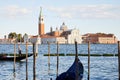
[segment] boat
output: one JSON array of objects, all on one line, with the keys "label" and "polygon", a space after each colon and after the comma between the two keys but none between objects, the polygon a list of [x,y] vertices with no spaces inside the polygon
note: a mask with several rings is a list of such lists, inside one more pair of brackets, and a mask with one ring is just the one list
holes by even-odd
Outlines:
[{"label": "boat", "polygon": [[[0,54],[0,61],[14,61],[14,59],[15,57],[16,61],[18,61],[22,60],[26,58],[26,54],[16,54],[16,57],[13,56],[15,55],[13,54]],[[28,54],[28,57],[32,56],[34,54]]]},{"label": "boat", "polygon": [[82,80],[84,71],[84,69],[83,65],[78,57],[77,48],[77,43],[75,40],[75,46],[76,52],[75,59],[71,67],[65,72],[64,72],[58,76],[57,76],[56,80]]}]

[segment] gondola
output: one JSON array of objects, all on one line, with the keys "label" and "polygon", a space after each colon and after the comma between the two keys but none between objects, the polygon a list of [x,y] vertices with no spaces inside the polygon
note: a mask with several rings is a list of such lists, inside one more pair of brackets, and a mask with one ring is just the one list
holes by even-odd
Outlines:
[{"label": "gondola", "polygon": [[[14,54],[0,54],[0,61],[14,61]],[[16,54],[16,58],[15,56],[16,61],[18,61],[22,60],[26,58],[26,54]],[[32,56],[34,54],[28,54],[28,57]]]},{"label": "gondola", "polygon": [[77,43],[75,40],[75,47],[76,53],[74,62],[70,68],[65,72],[61,74],[58,76],[57,76],[56,80],[82,80],[84,71],[83,65],[79,59],[78,56],[77,47]]}]

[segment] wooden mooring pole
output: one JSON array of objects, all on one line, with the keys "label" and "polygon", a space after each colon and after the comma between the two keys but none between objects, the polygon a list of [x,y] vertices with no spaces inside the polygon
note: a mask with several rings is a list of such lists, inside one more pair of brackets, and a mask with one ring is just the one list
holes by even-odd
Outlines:
[{"label": "wooden mooring pole", "polygon": [[15,73],[16,69],[15,71],[16,67],[16,41],[14,44],[14,70],[13,68],[14,77],[16,77]]},{"label": "wooden mooring pole", "polygon": [[77,41],[75,41],[75,52],[76,52],[75,56],[77,59],[78,55],[77,45]]},{"label": "wooden mooring pole", "polygon": [[88,42],[88,80],[90,80],[90,42]]},{"label": "wooden mooring pole", "polygon": [[48,70],[50,70],[50,42],[48,42]]},{"label": "wooden mooring pole", "polygon": [[56,76],[58,76],[58,72],[59,64],[59,43],[57,41],[57,72]]},{"label": "wooden mooring pole", "polygon": [[28,80],[28,42],[26,42],[26,80]]},{"label": "wooden mooring pole", "polygon": [[36,67],[36,58],[35,47],[35,43],[33,43],[33,80],[36,80],[36,69],[35,71]]},{"label": "wooden mooring pole", "polygon": [[118,41],[118,71],[119,69],[118,77],[119,79],[117,80],[120,80],[120,41]]}]

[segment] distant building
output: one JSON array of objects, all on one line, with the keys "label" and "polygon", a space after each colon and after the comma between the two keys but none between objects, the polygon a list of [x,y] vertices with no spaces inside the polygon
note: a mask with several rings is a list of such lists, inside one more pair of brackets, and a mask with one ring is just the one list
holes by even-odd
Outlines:
[{"label": "distant building", "polygon": [[41,44],[41,39],[38,35],[36,36],[32,36],[29,38],[29,42],[31,42],[31,40],[36,40],[36,44]]},{"label": "distant building", "polygon": [[63,23],[60,27],[60,28],[59,30],[57,26],[55,31],[54,32],[51,26],[50,30],[51,31],[45,34],[44,31],[45,33],[44,28],[45,28],[44,23],[44,19],[42,14],[42,10],[41,8],[39,19],[39,27],[38,25],[39,29],[38,27],[39,31],[38,29],[39,33],[38,31],[39,34],[38,34],[41,38],[41,42],[42,44],[46,44],[48,42],[54,43],[59,42],[61,44],[67,44],[65,43],[70,44],[74,44],[75,39],[78,43],[81,43],[82,41],[82,39],[78,29],[67,29],[69,28],[65,25],[64,21]]},{"label": "distant building", "polygon": [[4,38],[6,39],[0,39],[0,44],[14,44],[15,40],[16,39],[8,39]]},{"label": "distant building", "polygon": [[114,37],[114,34],[110,34],[100,33],[93,34],[89,33],[87,34],[86,34],[82,36],[83,42],[83,43],[87,43],[89,41],[91,43],[99,43],[108,44],[112,44],[117,43],[117,39],[115,35]]},{"label": "distant building", "polygon": [[65,37],[61,37],[51,36],[43,36],[45,37],[41,37],[41,43],[43,44],[47,44],[48,42],[52,43],[56,43],[59,42],[59,44],[64,44],[68,42],[66,41]]},{"label": "distant building", "polygon": [[64,22],[60,28],[60,31],[57,27],[55,31],[49,30],[51,31],[41,36],[41,43],[44,44],[48,42],[50,42],[54,43],[59,42],[61,44],[74,44],[75,39],[78,43],[81,43],[82,41],[82,39],[78,29],[69,29],[71,30],[67,29],[67,26],[65,24]]},{"label": "distant building", "polygon": [[23,37],[24,39],[24,43],[25,45],[27,41],[29,45],[30,43],[31,45],[31,41],[32,39],[36,39],[38,41],[35,43],[40,44],[41,44],[41,38],[37,35],[38,36],[29,35],[25,34]]},{"label": "distant building", "polygon": [[31,37],[26,34],[24,35],[23,36],[24,43],[29,42],[29,39]]},{"label": "distant building", "polygon": [[71,33],[67,36],[68,44],[74,44],[75,39],[78,43],[79,45],[82,41],[82,39],[78,29],[72,29],[72,31],[71,29],[69,33]]}]

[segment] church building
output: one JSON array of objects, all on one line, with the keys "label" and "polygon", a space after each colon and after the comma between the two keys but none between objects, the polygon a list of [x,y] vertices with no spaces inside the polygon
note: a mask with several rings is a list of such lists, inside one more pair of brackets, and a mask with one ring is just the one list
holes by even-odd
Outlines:
[{"label": "church building", "polygon": [[45,34],[45,29],[44,18],[42,12],[42,8],[41,8],[39,17],[38,30],[38,36],[40,36],[41,40],[41,44],[47,44],[47,42],[54,43],[60,42],[58,43],[63,44],[74,44],[75,39],[78,43],[81,43],[82,41],[82,39],[78,29],[74,28],[75,29],[67,29],[69,28],[65,25],[64,21],[62,24],[59,29],[58,26],[54,32],[51,26],[50,28],[50,32],[46,33]]}]

